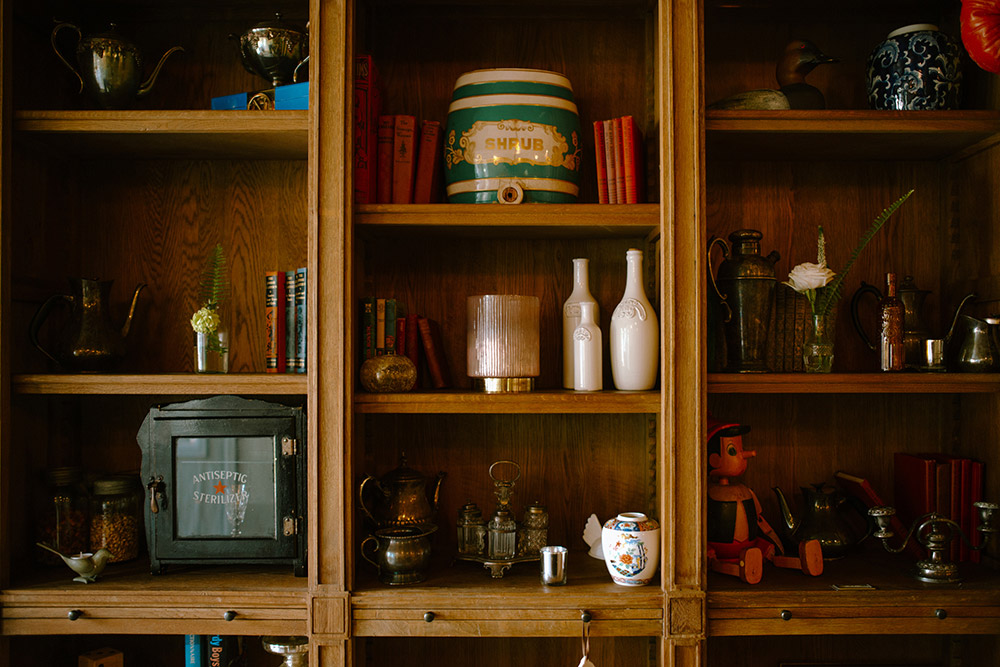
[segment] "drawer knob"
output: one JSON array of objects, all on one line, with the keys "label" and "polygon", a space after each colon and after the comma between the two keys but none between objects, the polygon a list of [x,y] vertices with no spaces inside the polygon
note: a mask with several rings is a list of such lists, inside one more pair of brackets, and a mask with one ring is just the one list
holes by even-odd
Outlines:
[{"label": "drawer knob", "polygon": [[943,620],[947,618],[948,614],[947,610],[940,608],[934,610],[934,614],[937,619]]},{"label": "drawer knob", "polygon": [[431,611],[427,611],[424,615],[423,617],[424,621],[429,623],[433,621],[435,618],[435,614]]},{"label": "drawer knob", "polygon": [[224,614],[224,620],[229,621],[233,621],[237,616],[237,612],[232,610],[227,610]]},{"label": "drawer knob", "polygon": [[583,623],[587,623],[591,622],[592,618],[591,614],[587,611],[583,611],[582,613],[581,611],[581,620]]},{"label": "drawer knob", "polygon": [[83,615],[83,611],[78,609],[73,609],[68,612],[67,617],[70,621],[74,621],[78,619]]},{"label": "drawer knob", "polygon": [[792,617],[792,612],[786,609],[781,611],[779,615],[781,619],[787,621],[791,619]]}]

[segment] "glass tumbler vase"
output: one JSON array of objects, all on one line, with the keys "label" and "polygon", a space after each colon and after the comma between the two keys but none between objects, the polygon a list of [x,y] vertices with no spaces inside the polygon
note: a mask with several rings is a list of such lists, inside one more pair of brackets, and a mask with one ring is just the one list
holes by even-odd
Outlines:
[{"label": "glass tumbler vase", "polygon": [[834,356],[834,339],[831,324],[826,316],[813,315],[808,325],[802,348],[803,363],[805,372],[810,373],[831,373]]},{"label": "glass tumbler vase", "polygon": [[220,329],[210,333],[195,333],[194,353],[195,357],[195,371],[199,373],[228,373],[229,353],[228,332]]}]

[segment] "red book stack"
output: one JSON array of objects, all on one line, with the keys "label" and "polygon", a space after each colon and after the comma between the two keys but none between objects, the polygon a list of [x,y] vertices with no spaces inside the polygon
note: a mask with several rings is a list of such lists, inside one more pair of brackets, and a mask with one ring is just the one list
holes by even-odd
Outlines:
[{"label": "red book stack", "polygon": [[612,119],[594,122],[595,156],[599,203],[626,204],[641,203],[645,201],[645,178],[642,158],[644,153],[641,134],[633,116],[623,116]]}]

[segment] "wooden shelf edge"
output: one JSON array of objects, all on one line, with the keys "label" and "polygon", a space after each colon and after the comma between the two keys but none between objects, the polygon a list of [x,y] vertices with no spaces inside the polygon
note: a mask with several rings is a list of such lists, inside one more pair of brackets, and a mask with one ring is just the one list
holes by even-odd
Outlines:
[{"label": "wooden shelf edge", "polygon": [[767,393],[778,394],[895,393],[913,394],[930,393],[1000,393],[1000,374],[924,373],[836,373],[828,374],[782,373],[742,374],[736,373],[708,373],[708,394],[735,393]]},{"label": "wooden shelf edge", "polygon": [[706,131],[800,132],[804,131],[828,134],[863,132],[867,133],[884,132],[930,133],[965,132],[976,131],[986,133],[1000,132],[1000,112],[988,110],[944,111],[821,110],[705,110]]},{"label": "wooden shelf edge", "polygon": [[165,132],[169,133],[188,132],[238,133],[257,131],[308,131],[308,111],[227,111],[205,110],[119,111],[82,110],[78,111],[24,110],[15,112],[14,119],[15,130],[25,132],[60,132],[93,133]]},{"label": "wooden shelf edge", "polygon": [[303,395],[307,393],[308,380],[305,374],[236,373],[216,375],[188,373],[166,374],[28,374],[14,375],[12,379],[13,391],[18,394],[107,395],[150,395],[173,394],[200,395],[230,394],[273,395]]},{"label": "wooden shelf edge", "polygon": [[445,390],[433,392],[419,392],[396,394],[378,394],[356,393],[354,397],[354,409],[355,413],[384,414],[408,413],[413,414],[434,413],[537,414],[636,413],[658,413],[662,404],[659,391],[637,392],[604,391],[600,392],[578,392],[558,390],[549,390],[512,394],[488,394],[465,391]]}]

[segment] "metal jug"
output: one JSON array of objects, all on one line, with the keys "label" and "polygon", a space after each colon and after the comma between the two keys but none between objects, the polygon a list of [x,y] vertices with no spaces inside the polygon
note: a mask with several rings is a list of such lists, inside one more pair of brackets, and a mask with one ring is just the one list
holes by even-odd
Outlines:
[{"label": "metal jug", "polygon": [[[429,537],[437,528],[431,524],[426,526],[409,526],[387,527],[376,530],[374,536],[368,536],[361,542],[361,553],[364,558],[378,569],[378,578],[382,583],[390,585],[404,585],[418,583],[426,579],[426,570],[430,562],[431,546]],[[371,555],[367,554],[366,547],[374,543]]]},{"label": "metal jug", "polygon": [[768,331],[774,300],[776,281],[774,265],[781,256],[774,250],[765,257],[760,255],[761,232],[751,229],[736,230],[728,236],[730,244],[719,238],[713,238],[708,245],[709,261],[712,248],[717,244],[722,247],[724,258],[712,283],[727,317],[723,317],[727,361],[725,372],[767,372],[766,356]]},{"label": "metal jug", "polygon": [[[867,515],[867,509],[860,500],[842,493],[830,486],[823,484],[813,484],[811,488],[801,487],[803,502],[800,517],[794,518],[784,495],[779,487],[773,487],[781,512],[787,534],[796,543],[814,539],[819,540],[825,560],[839,559],[871,534],[873,525]],[[857,513],[853,520],[845,511],[851,507]]]},{"label": "metal jug", "polygon": [[[80,92],[86,91],[102,109],[123,109],[129,107],[135,99],[143,97],[151,91],[162,66],[170,55],[177,51],[183,51],[183,47],[175,46],[165,52],[146,81],[142,82],[143,68],[142,54],[138,47],[118,35],[115,24],[111,24],[109,30],[95,35],[84,37],[78,26],[64,22],[55,26],[50,37],[52,47],[59,58],[80,80]],[[75,54],[76,68],[60,51],[56,41],[58,33],[65,28],[71,28],[77,35]]]},{"label": "metal jug", "polygon": [[[106,370],[122,357],[125,351],[125,340],[129,332],[139,294],[146,285],[141,283],[135,288],[127,316],[122,326],[113,323],[109,307],[110,293],[114,281],[77,278],[69,278],[70,293],[51,295],[37,310],[29,326],[29,338],[38,349],[61,366],[71,370],[92,372]],[[72,307],[69,321],[61,333],[56,346],[52,352],[43,347],[38,338],[39,331],[58,301],[65,301]]]},{"label": "metal jug", "polygon": [[976,294],[969,294],[962,301],[957,309],[950,329],[945,339],[947,365],[949,370],[961,372],[1000,372],[1000,317],[994,316],[981,319],[962,314],[961,310],[970,299],[974,298]]},{"label": "metal jug", "polygon": [[[445,472],[439,472],[434,483],[432,499],[427,498],[427,478],[418,472],[406,466],[406,459],[404,454],[399,467],[383,476],[380,480],[367,475],[362,481],[359,488],[359,503],[362,510],[376,527],[432,524],[438,509],[440,486],[445,476]],[[378,493],[364,492],[369,485],[375,488]],[[374,503],[370,497],[374,495]]]}]

